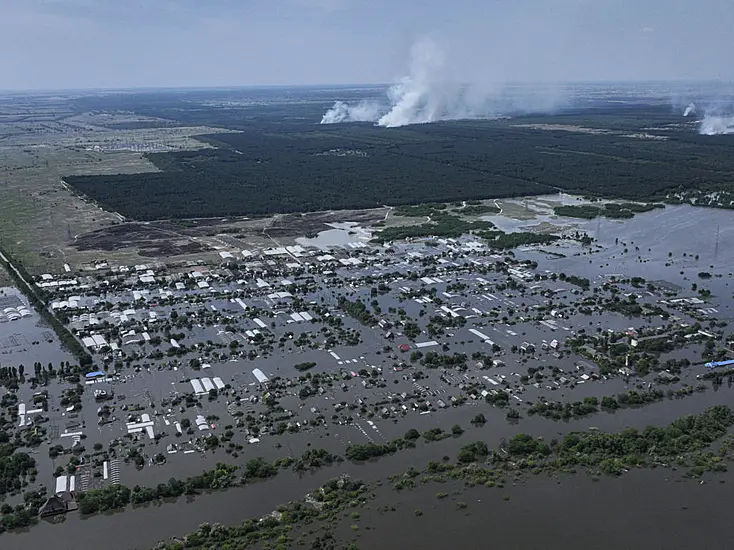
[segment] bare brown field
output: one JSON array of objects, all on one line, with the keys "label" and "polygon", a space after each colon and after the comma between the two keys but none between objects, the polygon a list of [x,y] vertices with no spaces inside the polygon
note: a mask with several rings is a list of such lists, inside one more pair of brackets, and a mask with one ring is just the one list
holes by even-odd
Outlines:
[{"label": "bare brown field", "polygon": [[27,105],[16,102],[0,106],[0,245],[22,261],[30,272],[60,271],[64,263],[76,268],[102,258],[115,263],[134,263],[150,257],[186,256],[210,249],[209,243],[200,243],[188,236],[179,236],[161,231],[141,231],[139,224],[125,225],[122,217],[78,196],[62,182],[62,176],[123,173],[132,174],[158,170],[144,157],[143,150],[178,150],[210,147],[192,136],[219,131],[204,127],[172,127],[117,130],[100,124],[156,123],[154,119],[143,121],[130,119],[130,115],[73,115],[50,100],[40,99]]}]

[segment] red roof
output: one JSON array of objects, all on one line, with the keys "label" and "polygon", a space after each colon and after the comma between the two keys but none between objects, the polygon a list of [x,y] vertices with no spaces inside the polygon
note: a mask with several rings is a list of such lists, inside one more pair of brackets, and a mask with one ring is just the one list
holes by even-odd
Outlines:
[{"label": "red roof", "polygon": [[399,347],[400,350],[404,352],[408,351],[410,348],[411,347],[407,344],[400,344]]}]

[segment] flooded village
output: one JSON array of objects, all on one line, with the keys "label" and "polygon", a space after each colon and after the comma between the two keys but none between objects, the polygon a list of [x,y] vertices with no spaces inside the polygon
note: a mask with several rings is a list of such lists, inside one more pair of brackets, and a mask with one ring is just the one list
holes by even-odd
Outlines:
[{"label": "flooded village", "polygon": [[[30,458],[5,476],[2,548],[36,547],[58,538],[68,547],[149,548],[160,540],[181,536],[202,522],[234,524],[249,516],[262,516],[343,473],[375,484],[388,476],[454,454],[465,444],[478,439],[501,448],[519,431],[548,439],[580,430],[614,431],[663,424],[732,400],[732,304],[733,229],[728,211],[670,205],[623,220],[566,218],[555,215],[548,198],[502,201],[498,213],[480,217],[506,233],[529,231],[555,236],[546,243],[498,248],[470,233],[457,238],[426,236],[378,242],[379,228],[340,223],[320,233],[269,246],[239,249],[223,246],[216,261],[122,265],[105,260],[34,277],[31,286],[84,352],[73,354],[17,285],[0,289],[0,418],[7,445]],[[24,519],[29,512],[47,518],[34,526]],[[132,490],[119,503],[116,487]],[[121,513],[99,516],[130,505],[140,505]],[[168,483],[168,492],[147,492]]]}]

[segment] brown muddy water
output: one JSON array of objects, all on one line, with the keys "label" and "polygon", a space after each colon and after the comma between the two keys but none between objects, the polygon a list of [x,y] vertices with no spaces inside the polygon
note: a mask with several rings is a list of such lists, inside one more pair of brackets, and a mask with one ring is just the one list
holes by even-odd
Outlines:
[{"label": "brown muddy water", "polygon": [[[731,501],[733,474],[711,476],[702,486],[697,480],[680,479],[680,472],[647,470],[630,472],[619,478],[605,478],[595,481],[585,474],[555,478],[540,475],[501,489],[478,487],[454,492],[460,485],[430,483],[416,489],[397,493],[386,486],[378,490],[377,504],[383,505],[391,500],[396,506],[396,512],[377,512],[375,503],[370,510],[360,511],[360,519],[345,518],[335,534],[339,540],[354,540],[360,549],[378,548],[385,550],[456,548],[461,549],[562,549],[567,550],[612,549],[617,550],[734,549],[734,533],[727,504]],[[437,491],[450,493],[449,498],[437,499]],[[458,502],[466,503],[466,509],[459,509]],[[359,528],[356,532],[350,527],[356,523]]]},{"label": "brown muddy water", "polygon": [[[444,516],[451,507],[444,509],[434,496],[437,491],[449,492],[444,486],[433,484],[424,489],[401,493],[385,488],[379,489],[381,505],[408,500],[393,516],[376,517],[375,522],[391,545],[409,542],[401,523],[409,519],[418,531],[429,525],[435,528],[436,536],[427,536],[420,544],[426,548],[443,548],[450,544],[459,548],[484,548],[499,539],[499,548],[607,548],[587,537],[580,537],[578,546],[566,544],[566,533],[599,532],[606,542],[608,530],[620,529],[629,532],[627,542],[617,544],[615,548],[636,548],[636,537],[630,529],[668,533],[665,511],[675,510],[671,526],[699,533],[701,524],[727,533],[725,511],[731,484],[719,485],[717,477],[702,487],[695,482],[676,483],[682,472],[633,472],[622,477],[594,482],[585,474],[561,478],[561,484],[546,477],[532,477],[514,487],[509,484],[503,489],[481,489],[482,496],[461,496],[461,500],[483,505],[477,509],[472,503],[472,520],[466,520],[460,511]],[[480,439],[496,446],[502,438],[521,432],[552,438],[567,432],[597,426],[606,431],[617,431],[630,426],[641,428],[649,424],[662,426],[683,415],[699,413],[712,404],[731,404],[734,394],[727,386],[718,391],[709,390],[680,400],[664,401],[639,409],[620,410],[613,414],[600,413],[575,422],[556,422],[536,417],[523,419],[516,425],[504,423],[469,429],[463,436],[427,444],[364,464],[343,463],[303,475],[285,471],[270,481],[177,501],[82,519],[75,513],[69,514],[63,523],[55,525],[43,521],[26,532],[3,534],[0,538],[0,550],[25,550],[53,546],[55,550],[98,548],[106,550],[146,549],[165,539],[191,532],[204,522],[232,525],[251,517],[261,517],[283,503],[299,499],[326,481],[345,473],[372,484],[413,467],[423,467],[431,460],[439,460],[445,455],[454,458],[461,445]],[[686,518],[696,518],[694,524],[682,527],[676,507],[688,506]],[[373,548],[371,534],[361,531],[360,548]],[[647,548],[682,548],[670,545],[656,546],[658,539],[643,536]],[[560,538],[557,546],[544,544],[543,531]],[[415,426],[421,431],[431,426],[430,415],[425,415],[426,425]],[[419,508],[425,515],[417,518],[413,512]],[[394,533],[387,523],[395,518]],[[501,499],[506,493],[512,497],[506,502]],[[435,508],[434,520],[427,519]],[[708,512],[719,520],[709,520]]]}]

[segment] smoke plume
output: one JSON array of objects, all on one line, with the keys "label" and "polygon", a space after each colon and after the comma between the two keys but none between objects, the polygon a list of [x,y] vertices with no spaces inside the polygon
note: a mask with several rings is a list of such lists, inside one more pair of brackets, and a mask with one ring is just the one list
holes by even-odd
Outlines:
[{"label": "smoke plume", "polygon": [[700,135],[717,135],[734,134],[734,104],[729,100],[718,99],[705,102],[700,106],[701,102],[695,105],[693,103],[684,111],[684,116],[695,115],[697,110],[704,114],[698,121],[698,131]]},{"label": "smoke plume", "polygon": [[[703,89],[692,90],[673,98],[673,107],[676,111],[681,110],[684,117],[696,117],[692,123],[697,125],[699,135],[715,135],[734,134],[734,97],[731,88],[711,86]],[[695,100],[691,102],[692,96]]]},{"label": "smoke plume", "polygon": [[535,90],[498,85],[493,86],[457,83],[448,78],[445,53],[432,41],[426,39],[418,42],[412,47],[409,74],[388,89],[386,98],[381,102],[362,102],[352,105],[339,101],[324,115],[320,123],[325,124],[352,122],[373,122],[379,126],[391,128],[409,125],[461,119],[495,118],[510,114],[532,111],[548,111],[558,106],[558,96],[549,89]]},{"label": "smoke plume", "polygon": [[723,115],[707,114],[700,123],[699,133],[703,135],[711,135],[734,134],[734,115],[727,116]]},{"label": "smoke plume", "polygon": [[353,106],[341,101],[337,101],[331,109],[325,113],[320,124],[330,124],[344,122],[372,122],[379,118],[381,111],[381,107],[378,103],[363,101]]}]

